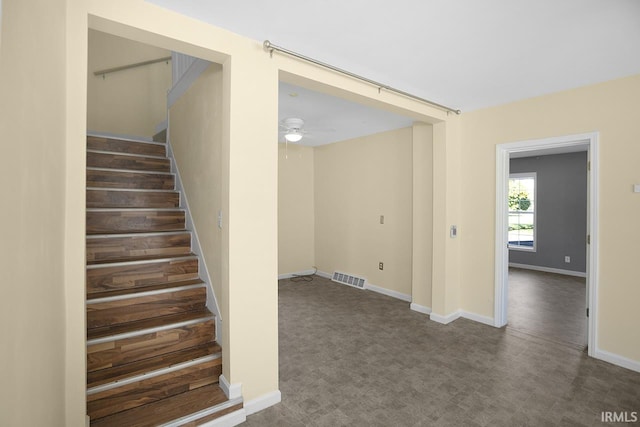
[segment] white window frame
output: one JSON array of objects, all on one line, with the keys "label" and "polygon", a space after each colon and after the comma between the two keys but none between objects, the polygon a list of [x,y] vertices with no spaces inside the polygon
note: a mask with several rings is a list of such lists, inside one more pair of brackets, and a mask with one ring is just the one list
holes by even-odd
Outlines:
[{"label": "white window frame", "polygon": [[534,182],[534,192],[533,197],[534,201],[533,222],[533,243],[532,247],[520,245],[513,245],[508,243],[508,249],[512,250],[530,252],[537,252],[537,218],[538,204],[537,191],[538,187],[537,172],[526,172],[522,173],[509,173],[509,179],[533,178]]}]

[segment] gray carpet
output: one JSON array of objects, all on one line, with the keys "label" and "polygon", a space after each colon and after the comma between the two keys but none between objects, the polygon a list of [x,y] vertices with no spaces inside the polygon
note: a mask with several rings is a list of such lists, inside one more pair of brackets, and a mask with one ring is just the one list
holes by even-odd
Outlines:
[{"label": "gray carpet", "polygon": [[429,321],[427,316],[409,310],[408,303],[368,291],[363,291],[334,283],[316,276],[311,283],[280,282],[280,387],[283,402],[249,417],[243,426],[481,426],[556,425],[579,426],[600,425],[601,411],[640,411],[640,374],[589,358],[581,351],[514,331],[499,329],[462,319],[445,326]]}]

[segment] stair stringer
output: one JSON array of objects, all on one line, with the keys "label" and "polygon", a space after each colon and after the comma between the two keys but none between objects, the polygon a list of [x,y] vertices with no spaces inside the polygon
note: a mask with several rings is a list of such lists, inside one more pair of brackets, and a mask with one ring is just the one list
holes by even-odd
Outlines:
[{"label": "stair stringer", "polygon": [[214,291],[210,274],[203,256],[203,251],[198,238],[197,230],[192,218],[189,207],[188,199],[182,183],[179,168],[175,159],[169,136],[169,127],[167,127],[167,139],[166,143],[167,149],[167,156],[171,161],[171,172],[175,174],[175,189],[181,193],[180,207],[185,210],[185,228],[191,232],[192,240],[192,252],[197,256],[199,265],[201,278],[206,285],[208,290],[207,294],[206,307],[215,314],[216,341],[222,344],[222,323],[223,321]]}]

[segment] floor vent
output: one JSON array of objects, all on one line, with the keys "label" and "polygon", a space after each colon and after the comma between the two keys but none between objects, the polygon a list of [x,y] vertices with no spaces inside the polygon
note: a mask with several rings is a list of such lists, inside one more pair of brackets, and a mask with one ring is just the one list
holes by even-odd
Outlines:
[{"label": "floor vent", "polygon": [[365,289],[366,282],[365,278],[355,276],[335,271],[332,277],[332,281],[336,282],[355,287],[361,289]]}]

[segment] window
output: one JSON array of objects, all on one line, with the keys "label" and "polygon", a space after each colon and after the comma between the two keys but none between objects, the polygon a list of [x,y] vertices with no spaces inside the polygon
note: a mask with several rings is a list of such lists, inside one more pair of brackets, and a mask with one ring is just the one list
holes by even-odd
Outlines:
[{"label": "window", "polygon": [[508,245],[510,249],[535,251],[536,235],[536,172],[530,173],[518,173],[510,174],[509,182],[508,203],[509,220],[508,224]]}]

